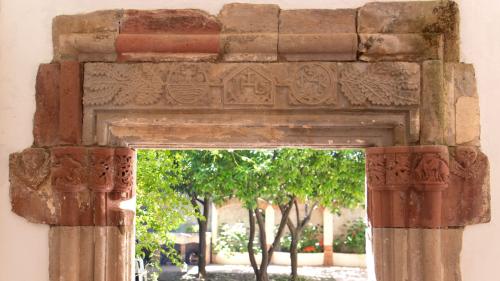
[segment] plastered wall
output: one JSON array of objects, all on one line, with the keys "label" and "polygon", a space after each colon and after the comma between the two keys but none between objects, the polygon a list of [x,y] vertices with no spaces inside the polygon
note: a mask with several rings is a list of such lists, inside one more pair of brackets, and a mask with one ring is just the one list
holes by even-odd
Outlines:
[{"label": "plastered wall", "polygon": [[[85,12],[102,9],[125,8],[200,8],[216,14],[224,3],[234,1],[212,0],[140,0],[82,0],[78,1],[56,0],[0,0],[0,281],[48,281],[48,227],[28,223],[10,211],[8,188],[8,154],[30,146],[32,142],[32,118],[35,107],[34,90],[37,67],[39,63],[49,62],[52,56],[51,43],[51,20],[55,15]],[[500,281],[500,221],[500,191],[500,149],[497,145],[500,141],[500,95],[497,91],[500,77],[500,38],[498,28],[500,24],[500,0],[460,0],[462,20],[462,61],[475,64],[481,105],[482,139],[483,151],[490,157],[491,169],[493,220],[491,224],[468,227],[465,232],[462,259],[462,268],[464,281]],[[367,0],[293,0],[255,1],[247,0],[242,2],[265,3],[277,3],[284,9],[301,8],[347,8],[362,6]]]}]

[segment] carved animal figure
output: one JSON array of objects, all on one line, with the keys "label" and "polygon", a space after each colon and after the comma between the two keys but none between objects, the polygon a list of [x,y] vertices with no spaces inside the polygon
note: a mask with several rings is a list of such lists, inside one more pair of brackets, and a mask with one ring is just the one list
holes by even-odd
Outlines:
[{"label": "carved animal figure", "polygon": [[444,182],[448,180],[449,174],[449,169],[447,163],[441,159],[438,155],[434,154],[424,154],[416,167],[415,172],[416,177],[419,181],[432,182]]}]

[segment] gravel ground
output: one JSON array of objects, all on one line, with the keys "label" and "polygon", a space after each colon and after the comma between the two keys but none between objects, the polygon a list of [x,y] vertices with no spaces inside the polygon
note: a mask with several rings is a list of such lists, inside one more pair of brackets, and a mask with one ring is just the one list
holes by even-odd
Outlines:
[{"label": "gravel ground", "polygon": [[[299,267],[299,275],[304,277],[309,281],[368,281],[366,270],[361,268],[337,267]],[[254,281],[255,279],[252,268],[248,266],[216,265],[207,265],[208,281]],[[160,281],[195,280],[195,276],[197,271],[197,267],[191,267],[186,272],[182,272],[178,269],[174,267],[166,267],[160,276]],[[270,266],[268,270],[272,281],[283,281],[290,273],[290,267],[286,266]]]}]

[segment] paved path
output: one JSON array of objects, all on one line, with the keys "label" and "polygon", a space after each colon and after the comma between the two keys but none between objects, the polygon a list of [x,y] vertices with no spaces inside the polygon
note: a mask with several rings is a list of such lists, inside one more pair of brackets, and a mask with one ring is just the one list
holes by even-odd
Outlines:
[{"label": "paved path", "polygon": [[[299,267],[299,275],[307,278],[308,281],[368,281],[367,274],[365,269],[344,267]],[[253,281],[255,280],[252,268],[249,266],[217,265],[207,265],[208,281]],[[174,267],[166,267],[158,280],[162,281],[195,280],[195,275],[197,271],[197,267],[191,267],[185,272],[180,272],[180,270]],[[286,266],[270,266],[268,271],[272,281],[285,281],[290,272],[290,267]]]}]

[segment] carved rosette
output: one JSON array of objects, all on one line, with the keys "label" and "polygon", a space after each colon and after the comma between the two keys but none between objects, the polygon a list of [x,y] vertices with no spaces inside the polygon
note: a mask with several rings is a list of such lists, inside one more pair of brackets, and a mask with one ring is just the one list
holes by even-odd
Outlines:
[{"label": "carved rosette", "polygon": [[108,148],[94,148],[89,150],[90,159],[90,163],[89,188],[97,192],[108,192],[112,191],[113,187],[114,167],[114,149]]},{"label": "carved rosette", "polygon": [[293,82],[292,93],[290,103],[293,105],[329,105],[337,103],[336,86],[336,74],[333,69],[318,63],[313,64],[306,64],[298,66],[293,78]]}]

